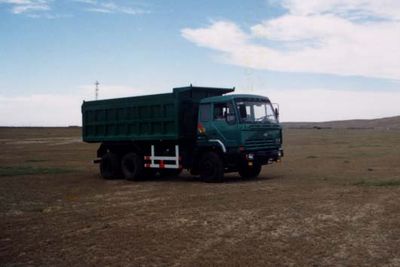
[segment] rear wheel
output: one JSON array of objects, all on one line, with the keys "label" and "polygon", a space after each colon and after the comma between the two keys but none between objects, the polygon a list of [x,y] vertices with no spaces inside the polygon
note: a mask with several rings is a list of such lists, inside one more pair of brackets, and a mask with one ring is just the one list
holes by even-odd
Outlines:
[{"label": "rear wheel", "polygon": [[248,166],[247,164],[242,166],[239,171],[240,176],[244,178],[255,178],[260,174],[262,167],[260,164],[256,164],[254,162],[252,166]]},{"label": "rear wheel", "polygon": [[220,182],[223,180],[224,174],[224,167],[223,162],[221,158],[217,153],[213,152],[206,152],[201,158],[199,165],[199,169],[200,175],[202,180],[206,182]]},{"label": "rear wheel", "polygon": [[144,165],[142,157],[135,153],[127,153],[122,159],[121,163],[121,167],[122,173],[125,179],[130,180],[138,180],[144,176]]},{"label": "rear wheel", "polygon": [[116,154],[111,152],[108,152],[102,156],[100,164],[100,170],[101,176],[105,179],[115,179],[119,177],[121,173],[119,158]]}]

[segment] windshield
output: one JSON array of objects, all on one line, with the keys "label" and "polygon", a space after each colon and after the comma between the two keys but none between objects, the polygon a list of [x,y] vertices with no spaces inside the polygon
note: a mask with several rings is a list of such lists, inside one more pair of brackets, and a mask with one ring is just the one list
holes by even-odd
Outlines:
[{"label": "windshield", "polygon": [[268,122],[272,122],[276,123],[277,122],[275,114],[272,106],[270,102],[260,100],[254,101],[238,100],[236,104],[241,123],[245,123]]}]

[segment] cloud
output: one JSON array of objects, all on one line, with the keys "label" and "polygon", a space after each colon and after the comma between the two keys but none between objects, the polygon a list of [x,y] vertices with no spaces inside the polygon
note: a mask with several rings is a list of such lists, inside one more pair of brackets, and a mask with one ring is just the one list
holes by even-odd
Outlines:
[{"label": "cloud", "polygon": [[77,2],[85,4],[89,6],[86,10],[91,12],[106,13],[116,13],[132,15],[137,15],[142,14],[149,13],[149,11],[138,8],[136,8],[129,6],[125,6],[117,4],[114,2],[107,1],[89,0],[75,0],[75,2]]},{"label": "cloud", "polygon": [[50,10],[50,6],[49,4],[50,0],[0,0],[0,4],[7,4],[11,6],[11,12],[15,14],[29,13],[33,12],[42,11],[46,11]]},{"label": "cloud", "polygon": [[[54,10],[52,10],[52,4],[57,1],[61,3],[63,1],[55,0],[0,0],[0,5],[7,5],[11,7],[10,11],[14,14],[25,14],[32,18],[43,18],[52,19],[59,18],[72,17],[71,15],[61,14],[54,13]],[[75,2],[80,4],[78,8],[84,8],[86,11],[102,13],[123,14],[133,15],[146,14],[151,12],[140,8],[136,8],[132,6],[126,6],[118,4],[117,1],[84,0],[74,0],[72,1],[65,1],[64,5],[68,5],[71,6],[71,3]]]},{"label": "cloud", "polygon": [[[94,85],[80,86],[79,90],[74,93],[35,94],[29,95],[10,96],[0,95],[0,126],[58,126],[81,125],[81,105],[84,100],[89,101],[94,99]],[[148,90],[138,89],[125,86],[111,85],[100,85],[99,99],[104,99],[148,94]]]},{"label": "cloud", "polygon": [[373,0],[335,0],[313,1],[285,0],[282,5],[287,9],[287,13],[281,16],[263,21],[250,27],[246,32],[235,23],[230,21],[216,21],[207,27],[199,28],[185,28],[180,31],[183,37],[199,46],[208,48],[220,52],[224,62],[250,68],[292,72],[323,73],[339,75],[356,75],[381,78],[400,79],[400,18],[400,1],[384,1],[385,5]]},{"label": "cloud", "polygon": [[329,13],[352,19],[357,19],[369,17],[378,17],[384,19],[400,19],[400,2],[397,0],[383,0],[379,1],[371,0],[322,0],[318,1],[284,0],[281,6],[285,7],[291,14],[306,16],[304,15],[311,15]]},{"label": "cloud", "polygon": [[[400,98],[400,92],[364,92],[347,90],[343,91],[330,90],[316,88],[318,89],[309,89],[299,90],[295,89],[289,90],[268,90],[268,95],[273,102],[279,102],[281,119],[283,121],[324,121],[339,120],[362,119],[373,119],[400,115],[400,109],[398,105]],[[265,95],[265,92],[259,91],[253,93]]]}]

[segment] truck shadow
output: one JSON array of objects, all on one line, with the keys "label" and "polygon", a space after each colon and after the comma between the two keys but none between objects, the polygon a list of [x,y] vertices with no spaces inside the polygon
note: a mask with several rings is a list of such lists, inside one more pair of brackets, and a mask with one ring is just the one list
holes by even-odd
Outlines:
[{"label": "truck shadow", "polygon": [[261,182],[265,182],[277,179],[280,179],[280,177],[276,176],[260,176],[256,178],[243,178],[239,176],[228,176],[230,177],[225,177],[222,183],[252,183]]},{"label": "truck shadow", "polygon": [[182,174],[178,176],[160,176],[158,175],[137,181],[138,182],[176,182],[191,183],[214,184],[222,184],[245,183],[250,183],[263,182],[271,180],[280,179],[280,176],[260,176],[256,178],[243,178],[238,175],[230,174],[226,175],[222,181],[213,183],[213,182],[203,182],[199,176],[194,176],[187,174]]}]

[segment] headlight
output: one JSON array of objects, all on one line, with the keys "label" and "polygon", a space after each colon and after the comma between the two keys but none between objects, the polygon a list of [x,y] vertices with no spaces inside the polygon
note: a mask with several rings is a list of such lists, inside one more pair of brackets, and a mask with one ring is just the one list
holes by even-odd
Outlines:
[{"label": "headlight", "polygon": [[247,160],[253,160],[254,158],[254,154],[247,154],[246,156]]}]

